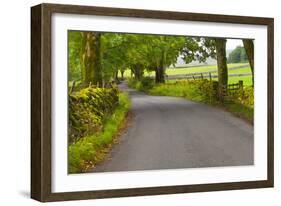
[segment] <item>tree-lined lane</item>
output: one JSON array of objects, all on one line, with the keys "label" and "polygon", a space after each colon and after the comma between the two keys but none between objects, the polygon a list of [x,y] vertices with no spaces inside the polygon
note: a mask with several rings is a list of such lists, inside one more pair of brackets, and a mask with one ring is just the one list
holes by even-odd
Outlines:
[{"label": "tree-lined lane", "polygon": [[188,168],[205,167],[248,165],[253,164],[254,147],[253,132],[253,126],[236,117],[231,114],[220,109],[174,97],[156,96],[152,96],[127,88],[126,84],[122,84],[120,88],[129,92],[132,100],[132,107],[133,119],[127,131],[122,135],[120,144],[116,145],[111,152],[108,159],[92,170],[98,172],[158,169]]}]

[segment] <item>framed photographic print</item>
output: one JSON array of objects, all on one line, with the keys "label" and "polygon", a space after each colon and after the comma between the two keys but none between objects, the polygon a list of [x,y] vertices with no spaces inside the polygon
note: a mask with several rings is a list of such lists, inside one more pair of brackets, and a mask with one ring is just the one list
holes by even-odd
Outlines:
[{"label": "framed photographic print", "polygon": [[99,198],[227,190],[273,187],[273,148],[273,29],[274,21],[270,18],[143,10],[52,4],[41,4],[31,8],[31,111],[31,197],[42,202]]}]

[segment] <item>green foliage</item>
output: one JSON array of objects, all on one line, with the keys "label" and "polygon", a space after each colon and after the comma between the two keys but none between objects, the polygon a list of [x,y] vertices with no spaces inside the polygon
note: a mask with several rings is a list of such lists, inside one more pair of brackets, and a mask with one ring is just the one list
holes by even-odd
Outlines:
[{"label": "green foliage", "polygon": [[126,115],[130,107],[130,101],[128,95],[124,93],[119,93],[119,103],[111,115],[107,116],[103,124],[103,129],[93,134],[89,134],[75,142],[75,143],[69,145],[68,152],[68,168],[70,173],[86,172],[88,164],[93,166],[102,160],[103,160],[107,153],[107,149],[113,141],[114,136],[116,136],[120,127],[121,127],[124,121]]},{"label": "green foliage", "polygon": [[188,38],[189,37],[169,36],[165,36],[147,35],[145,40],[146,44],[146,58],[148,61],[148,67],[153,69],[153,70],[157,67],[161,66],[161,62],[165,63],[164,64],[164,67],[168,67],[172,64],[176,63],[177,59],[181,51],[184,47]]},{"label": "green foliage", "polygon": [[128,85],[133,88],[137,89],[137,90],[146,92],[147,91],[153,88],[155,84],[153,79],[152,79],[148,77],[144,77],[139,81],[138,81],[132,78],[128,79]]},{"label": "green foliage", "polygon": [[229,96],[228,101],[225,102],[224,105],[227,109],[233,113],[250,121],[253,122],[254,112],[254,88],[251,86],[247,86],[242,89],[237,90],[236,92]]},{"label": "green foliage", "polygon": [[69,95],[69,141],[70,143],[79,140],[81,137],[98,132],[102,129],[104,119],[112,113],[118,104],[118,92],[117,88],[96,88],[90,87],[81,90],[78,92]]},{"label": "green foliage", "polygon": [[102,54],[103,56],[102,61],[103,73],[105,81],[110,81],[115,75],[118,71],[119,70],[125,70],[128,66],[129,61],[128,56],[128,52],[129,46],[127,42],[126,36],[116,33],[104,33],[102,36]]},{"label": "green foliage", "polygon": [[216,58],[215,42],[213,38],[199,37],[195,37],[191,38],[186,38],[185,47],[184,45],[182,52],[183,58],[187,64],[193,61],[205,62],[206,61],[208,57],[215,58]]},{"label": "green foliage", "polygon": [[81,64],[80,60],[81,57],[80,52],[81,54],[82,38],[80,32],[70,31],[68,33],[68,65],[69,81],[78,80],[82,79],[81,78]]},{"label": "green foliage", "polygon": [[128,86],[132,88],[136,88],[136,85],[138,81],[133,78],[128,78],[127,80]]},{"label": "green foliage", "polygon": [[[84,86],[89,84],[87,81],[85,85],[86,78],[95,79],[97,72],[90,71],[98,66],[89,66],[90,63],[94,65],[100,65],[102,78],[105,83],[111,81],[117,77],[117,72],[130,69],[138,80],[141,78],[145,71],[154,71],[161,68],[161,72],[160,76],[163,76],[166,68],[176,63],[179,56],[180,56],[188,63],[194,60],[205,61],[207,57],[215,57],[215,52],[212,39],[208,38],[198,38],[178,36],[151,35],[145,34],[132,34],[110,33],[99,33],[100,35],[99,41],[100,49],[93,49],[97,38],[93,38],[97,35],[97,32],[86,32],[70,31],[68,36],[69,66],[69,81],[77,80],[76,81],[80,80]],[[100,60],[93,61],[88,58],[100,57]],[[92,38],[87,34],[91,34]],[[94,53],[98,51],[98,55]]]},{"label": "green foliage", "polygon": [[184,81],[178,81],[171,83],[155,85],[153,88],[148,91],[150,94],[155,95],[172,96],[183,97],[197,102],[212,103],[216,102],[215,92],[212,88],[212,82],[209,81],[205,79],[201,80],[189,81],[182,80]]},{"label": "green foliage", "polygon": [[245,87],[235,91],[230,97],[232,101],[236,102],[236,103],[244,105],[248,107],[254,107],[254,88],[251,86],[245,86]]},{"label": "green foliage", "polygon": [[245,47],[239,46],[238,46],[229,54],[228,61],[230,63],[234,63],[247,62],[248,60],[246,52],[244,48]]}]

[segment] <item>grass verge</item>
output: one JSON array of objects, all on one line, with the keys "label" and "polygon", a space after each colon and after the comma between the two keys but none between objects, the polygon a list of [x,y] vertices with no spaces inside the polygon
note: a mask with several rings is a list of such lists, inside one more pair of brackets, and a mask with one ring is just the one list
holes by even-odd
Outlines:
[{"label": "grass verge", "polygon": [[253,124],[254,114],[254,108],[252,107],[241,104],[234,102],[230,102],[232,103],[224,103],[222,106],[228,111],[232,113],[241,118],[246,120],[252,124]]},{"label": "grass verge", "polygon": [[68,169],[69,173],[77,173],[86,172],[89,168],[94,166],[105,158],[110,148],[114,142],[114,139],[117,135],[120,129],[124,126],[125,120],[131,104],[127,93],[119,93],[119,104],[114,111],[112,115],[108,117],[105,121],[103,130],[99,133],[81,138],[81,139],[73,144],[69,145],[68,150]]}]

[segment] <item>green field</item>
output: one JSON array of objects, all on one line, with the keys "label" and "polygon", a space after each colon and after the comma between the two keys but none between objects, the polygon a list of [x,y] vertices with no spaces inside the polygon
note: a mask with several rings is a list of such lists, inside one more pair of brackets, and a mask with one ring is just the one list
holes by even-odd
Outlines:
[{"label": "green field", "polygon": [[[209,65],[205,66],[197,66],[182,68],[169,68],[166,70],[166,74],[169,75],[176,75],[187,74],[205,72],[209,72],[213,71],[217,69],[217,65]],[[251,73],[251,71],[250,67],[248,63],[237,63],[233,64],[228,64],[228,68],[230,68],[248,65],[248,67],[231,70],[228,71],[229,74],[240,74]],[[240,80],[243,80],[245,86],[246,85],[252,85],[252,77],[250,76],[244,76],[240,77],[239,76],[235,77],[229,77],[228,84],[236,83]],[[145,76],[155,77],[155,73],[154,71],[148,72],[145,71]],[[131,77],[131,72],[130,70],[126,70],[124,74],[124,77]],[[170,81],[172,82],[176,80],[169,80],[170,83]],[[215,73],[211,73],[213,74],[217,74],[216,71]],[[119,76],[121,76],[120,73]],[[216,79],[215,77],[214,80]]]},{"label": "green field", "polygon": [[[218,69],[216,65],[208,65],[206,66],[201,66],[181,68],[169,68],[166,70],[166,74],[169,75],[186,74],[195,73],[206,72],[210,72]],[[236,64],[228,64],[228,68],[231,68],[240,66],[249,65],[246,63],[238,63]],[[247,71],[249,69],[250,72],[250,67],[247,69],[248,68],[243,68],[240,70],[245,70]],[[233,72],[237,70],[235,70],[231,71],[231,70],[228,72]]]},{"label": "green field", "polygon": [[250,65],[249,67],[237,69],[231,70],[228,71],[229,74],[238,74],[251,73],[251,70]]}]

